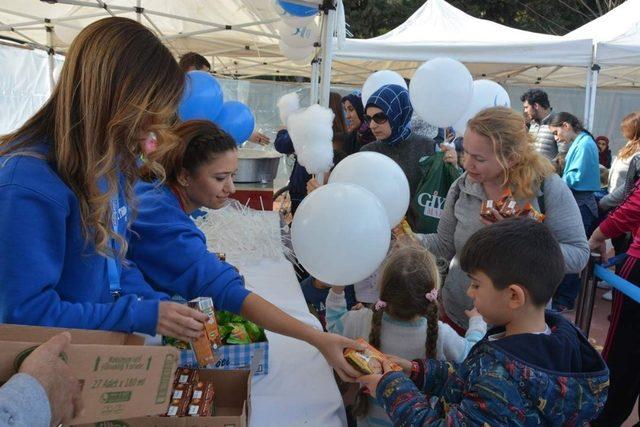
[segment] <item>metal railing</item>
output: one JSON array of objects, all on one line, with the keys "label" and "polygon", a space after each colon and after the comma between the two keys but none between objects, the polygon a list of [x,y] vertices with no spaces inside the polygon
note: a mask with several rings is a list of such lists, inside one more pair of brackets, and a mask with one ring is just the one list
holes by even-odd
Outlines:
[{"label": "metal railing", "polygon": [[581,289],[577,301],[575,323],[577,327],[583,331],[587,337],[589,334],[597,285],[597,278],[604,280],[614,288],[640,304],[640,287],[611,272],[608,268],[616,264],[616,261],[624,260],[624,258],[617,258],[604,265],[600,265],[601,257],[600,253],[591,253],[589,261],[581,275]]}]

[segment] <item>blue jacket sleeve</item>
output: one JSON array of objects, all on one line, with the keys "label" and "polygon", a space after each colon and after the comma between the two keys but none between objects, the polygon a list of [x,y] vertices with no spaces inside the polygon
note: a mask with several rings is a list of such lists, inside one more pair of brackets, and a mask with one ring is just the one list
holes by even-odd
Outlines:
[{"label": "blue jacket sleeve", "polygon": [[[69,208],[35,190],[17,185],[9,185],[2,188],[0,192],[0,263],[0,312],[3,322],[19,324],[87,329],[97,329],[126,332],[141,332],[154,335],[158,317],[158,300],[139,300],[136,295],[124,296],[113,302],[75,301],[61,298],[57,287],[64,268],[73,268],[69,260],[65,260],[66,234],[66,217],[69,213]],[[77,286],[106,287],[107,283],[81,283]]]},{"label": "blue jacket sleeve", "polygon": [[274,146],[277,151],[283,154],[292,154],[296,151],[294,149],[293,143],[286,129],[281,129],[277,134],[274,142]]},{"label": "blue jacket sleeve", "polygon": [[127,265],[123,267],[121,274],[121,285],[123,295],[135,294],[139,299],[146,300],[170,300],[171,296],[165,293],[156,290],[146,282],[142,274],[135,263],[130,260],[127,260]]},{"label": "blue jacket sleeve", "polygon": [[0,389],[0,427],[13,426],[49,427],[51,422],[51,414],[50,405],[47,394],[41,384],[34,378],[27,374],[19,373],[9,379]]},{"label": "blue jacket sleeve", "polygon": [[205,237],[195,224],[175,203],[171,203],[167,194],[157,189],[149,189],[140,193],[138,214],[132,226],[133,235],[129,245],[128,257],[135,263],[146,279],[156,290],[172,295],[177,294],[187,299],[191,299],[202,296],[212,297],[216,309],[239,313],[245,298],[250,292],[245,288],[243,279],[234,267],[219,260],[217,256],[208,251]]}]

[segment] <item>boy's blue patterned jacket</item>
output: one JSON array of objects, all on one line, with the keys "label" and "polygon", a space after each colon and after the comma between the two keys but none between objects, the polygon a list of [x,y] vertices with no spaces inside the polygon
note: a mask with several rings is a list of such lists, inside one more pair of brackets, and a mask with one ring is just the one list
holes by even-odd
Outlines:
[{"label": "boy's blue patterned jacket", "polygon": [[402,373],[394,372],[383,376],[376,390],[377,401],[383,406],[396,426],[540,426],[580,426],[595,418],[602,409],[606,401],[610,374],[604,361],[583,335],[569,322],[560,316],[547,313],[546,320],[552,331],[551,335],[521,334],[490,341],[489,336],[502,332],[495,328],[474,347],[465,361],[459,365],[434,360],[420,361],[418,371],[412,374],[412,381]]}]

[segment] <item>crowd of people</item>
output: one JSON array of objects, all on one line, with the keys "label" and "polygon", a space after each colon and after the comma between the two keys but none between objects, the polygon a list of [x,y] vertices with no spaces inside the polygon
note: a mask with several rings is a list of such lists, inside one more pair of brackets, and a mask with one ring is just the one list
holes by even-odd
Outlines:
[{"label": "crowd of people", "polygon": [[[0,312],[4,323],[161,334],[188,341],[201,336],[202,314],[170,299],[212,296],[216,308],[238,313],[269,330],[303,340],[318,348],[343,381],[361,384],[355,401],[345,400],[353,423],[364,425],[619,425],[628,417],[639,395],[640,305],[614,290],[610,330],[601,356],[578,329],[561,314],[572,311],[580,286],[579,275],[594,249],[606,256],[605,240],[612,239],[616,254],[628,254],[618,273],[633,283],[640,282],[640,194],[639,179],[640,111],[627,115],[620,126],[628,143],[613,157],[606,138],[594,138],[570,112],[554,112],[546,93],[536,88],[522,95],[524,115],[502,106],[485,109],[472,118],[456,142],[463,154],[460,162],[456,150],[440,141],[454,139],[445,129],[439,142],[411,130],[413,111],[407,89],[397,85],[383,85],[364,102],[356,91],[344,97],[332,92],[334,164],[359,151],[374,151],[392,158],[406,175],[412,196],[425,173],[419,161],[442,150],[444,160],[462,173],[449,189],[436,233],[395,237],[386,260],[370,278],[343,288],[303,276],[302,289],[327,331],[317,331],[246,289],[240,272],[208,251],[205,237],[189,216],[200,208],[219,209],[235,191],[233,180],[237,167],[237,147],[232,138],[210,121],[177,122],[176,113],[188,70],[209,70],[206,59],[194,53],[184,55],[179,62],[153,33],[134,20],[112,17],[89,24],[72,43],[54,91],[43,107],[18,130],[0,138]],[[79,381],[57,356],[71,341],[66,332],[39,347],[23,364],[20,372],[0,389],[0,424],[42,425],[67,423],[82,410]],[[344,348],[364,349],[353,339],[363,336],[403,368],[400,373],[384,362],[382,373],[362,376],[342,355]],[[485,200],[499,200],[508,191],[519,206],[537,210],[545,219],[507,218],[493,208],[493,222],[479,214]],[[322,185],[296,162],[289,183],[293,214],[306,195]],[[279,152],[296,155],[286,128],[282,128],[273,143]],[[267,145],[270,140],[255,132],[250,140]],[[415,212],[409,208],[406,217],[415,230]]]}]

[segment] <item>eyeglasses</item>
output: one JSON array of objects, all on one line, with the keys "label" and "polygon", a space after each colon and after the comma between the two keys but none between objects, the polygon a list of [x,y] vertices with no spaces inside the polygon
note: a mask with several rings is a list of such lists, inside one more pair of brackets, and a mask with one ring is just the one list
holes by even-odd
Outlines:
[{"label": "eyeglasses", "polygon": [[372,116],[366,115],[364,116],[364,120],[368,125],[372,120],[377,124],[383,124],[387,122],[389,118],[382,112],[380,112],[375,114]]}]

